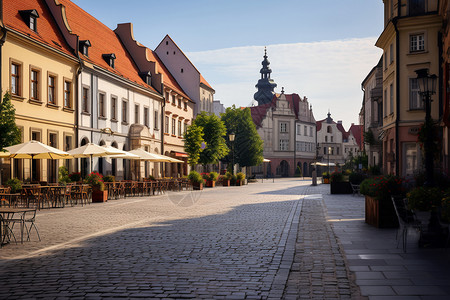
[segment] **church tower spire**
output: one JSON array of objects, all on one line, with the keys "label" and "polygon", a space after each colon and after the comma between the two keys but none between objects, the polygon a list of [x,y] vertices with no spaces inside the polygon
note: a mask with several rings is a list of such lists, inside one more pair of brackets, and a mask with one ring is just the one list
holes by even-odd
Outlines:
[{"label": "church tower spire", "polygon": [[255,86],[258,90],[254,95],[254,99],[258,102],[258,106],[259,105],[271,102],[274,94],[274,88],[278,85],[269,77],[272,71],[269,67],[270,63],[268,59],[266,46],[265,47],[261,71],[260,69],[261,77],[258,82]]}]

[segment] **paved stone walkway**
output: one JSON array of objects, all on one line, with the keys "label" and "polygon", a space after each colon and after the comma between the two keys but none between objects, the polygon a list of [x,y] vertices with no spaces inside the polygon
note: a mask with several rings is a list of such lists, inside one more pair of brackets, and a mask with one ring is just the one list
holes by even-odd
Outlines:
[{"label": "paved stone walkway", "polygon": [[114,200],[106,203],[38,211],[37,222],[42,241],[38,242],[34,235],[31,242],[7,245],[0,250],[0,299],[55,299],[76,298],[85,299],[116,298],[176,299],[191,298],[216,299],[368,299],[372,300],[393,299],[450,299],[450,249],[419,249],[413,235],[409,240],[407,254],[397,247],[394,229],[378,229],[364,223],[364,198],[347,195],[329,195],[329,185],[310,186],[310,181],[295,179],[280,179],[273,182],[256,183],[241,187],[218,187],[200,192],[173,193],[160,196]]}]

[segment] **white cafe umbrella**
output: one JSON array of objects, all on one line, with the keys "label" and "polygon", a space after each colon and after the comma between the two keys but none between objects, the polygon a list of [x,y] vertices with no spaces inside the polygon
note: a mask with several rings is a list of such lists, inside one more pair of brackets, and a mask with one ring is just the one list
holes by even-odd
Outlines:
[{"label": "white cafe umbrella", "polygon": [[30,159],[30,173],[32,166],[32,159],[67,159],[72,157],[69,153],[50,146],[34,140],[30,140],[30,141],[23,143],[3,148],[10,153],[9,157],[19,159]]},{"label": "white cafe umbrella", "polygon": [[106,157],[112,158],[131,159],[135,159],[137,160],[141,158],[138,155],[130,153],[130,152],[118,149],[111,146],[101,146],[104,148],[108,151],[116,153],[113,155],[109,155]]},{"label": "white cafe umbrella", "polygon": [[139,148],[140,149],[135,149],[128,152],[130,153],[139,156],[141,160],[145,160],[155,162],[168,162],[168,160],[163,159],[163,158],[156,154],[152,153],[149,152]]},{"label": "white cafe umbrella", "polygon": [[92,161],[93,157],[102,157],[110,155],[115,155],[118,153],[115,151],[111,151],[101,146],[92,143],[88,143],[88,144],[82,146],[68,151],[69,154],[76,158],[90,158],[90,169],[92,173]]}]

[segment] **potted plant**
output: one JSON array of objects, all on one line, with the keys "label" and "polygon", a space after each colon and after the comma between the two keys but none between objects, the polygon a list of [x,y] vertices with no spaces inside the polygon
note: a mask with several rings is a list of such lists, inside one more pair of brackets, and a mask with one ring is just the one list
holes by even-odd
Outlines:
[{"label": "potted plant", "polygon": [[63,185],[67,185],[66,184],[71,182],[67,168],[65,166],[61,166],[58,171],[59,175],[58,178],[58,182]]},{"label": "potted plant", "polygon": [[115,182],[115,176],[111,175],[106,175],[108,176],[104,176],[103,179],[104,182]]},{"label": "potted plant", "polygon": [[71,181],[72,182],[81,182],[81,173],[79,172],[74,172],[70,174],[69,173],[69,178]]},{"label": "potted plant", "polygon": [[366,179],[361,183],[360,188],[361,194],[365,195],[365,220],[367,224],[382,228],[393,228],[398,227],[398,221],[392,201],[390,196],[403,196],[405,193],[403,186],[403,180],[398,177],[390,175],[385,176],[380,176]]},{"label": "potted plant", "polygon": [[230,186],[230,182],[232,178],[233,175],[229,172],[227,172],[223,175],[222,184],[224,186]]},{"label": "potted plant", "polygon": [[100,173],[96,172],[91,172],[85,179],[85,183],[90,185],[92,189],[92,202],[106,202],[108,194],[105,188],[103,177]]},{"label": "potted plant", "polygon": [[20,192],[22,188],[22,184],[20,180],[17,178],[10,178],[5,184],[5,185],[10,187],[10,193],[13,194]]},{"label": "potted plant", "polygon": [[194,191],[195,190],[202,190],[203,188],[204,179],[203,178],[199,173],[195,171],[191,171],[188,176],[189,181],[192,183]]},{"label": "potted plant", "polygon": [[344,180],[344,175],[342,172],[336,171],[331,174],[330,179],[330,190],[331,194],[350,194],[353,192],[352,189],[350,182]]},{"label": "potted plant", "polygon": [[206,187],[215,187],[215,182],[217,181],[218,177],[219,176],[217,172],[211,172],[207,175],[206,182]]},{"label": "potted plant", "polygon": [[236,174],[236,185],[238,186],[242,186],[244,183],[245,178],[245,174],[241,172],[240,172]]},{"label": "potted plant", "polygon": [[423,186],[412,189],[407,195],[409,208],[413,210],[420,221],[424,225],[428,224],[431,216],[431,212],[436,212],[441,207],[441,203],[444,197],[444,194],[439,187],[426,187]]},{"label": "potted plant", "polygon": [[327,172],[323,172],[322,175],[323,183],[325,184],[329,184],[330,176],[331,175]]}]

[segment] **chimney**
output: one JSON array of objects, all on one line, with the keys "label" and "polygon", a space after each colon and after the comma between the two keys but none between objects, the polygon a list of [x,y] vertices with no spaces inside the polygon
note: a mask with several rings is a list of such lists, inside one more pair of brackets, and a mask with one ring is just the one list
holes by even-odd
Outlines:
[{"label": "chimney", "polygon": [[340,120],[336,123],[341,124],[342,124],[342,120]]}]

